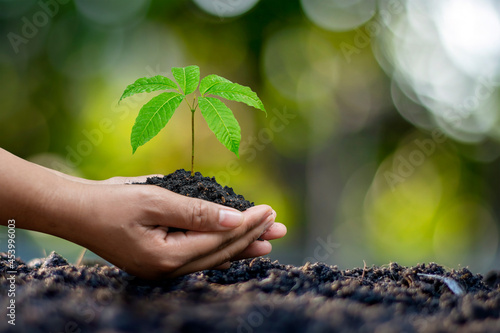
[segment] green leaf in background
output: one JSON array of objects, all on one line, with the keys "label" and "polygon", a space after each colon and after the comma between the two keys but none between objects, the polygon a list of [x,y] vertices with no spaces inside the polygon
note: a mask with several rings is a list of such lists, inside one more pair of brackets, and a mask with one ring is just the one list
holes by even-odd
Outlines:
[{"label": "green leaf in background", "polygon": [[138,147],[144,144],[154,137],[168,122],[177,108],[181,103],[184,97],[182,94],[175,92],[165,92],[153,98],[141,108],[133,126],[131,136],[131,143],[134,154]]},{"label": "green leaf in background", "polygon": [[239,158],[239,147],[241,139],[241,131],[238,123],[232,112],[223,102],[216,98],[210,97],[199,97],[198,100],[200,110],[208,125],[219,141]]},{"label": "green leaf in background", "polygon": [[200,91],[202,95],[211,94],[222,97],[226,99],[241,102],[266,112],[262,102],[258,97],[256,93],[252,91],[249,87],[243,86],[216,75],[210,75],[203,79],[200,86]]},{"label": "green leaf in background", "polygon": [[200,70],[198,66],[192,65],[194,66],[189,66],[181,68],[176,67],[172,68],[172,73],[175,79],[179,85],[185,96],[195,91],[198,86],[200,79]]},{"label": "green leaf in background", "polygon": [[133,83],[127,86],[125,90],[120,98],[120,101],[125,98],[133,95],[137,93],[150,92],[160,90],[173,89],[178,90],[177,85],[170,79],[160,75],[152,77],[146,77],[138,79]]},{"label": "green leaf in background", "polygon": [[232,83],[229,80],[217,75],[213,74],[207,76],[202,79],[200,85],[200,89],[199,89],[202,96],[204,96],[207,91],[208,90],[213,86],[218,83],[224,82],[228,83]]}]

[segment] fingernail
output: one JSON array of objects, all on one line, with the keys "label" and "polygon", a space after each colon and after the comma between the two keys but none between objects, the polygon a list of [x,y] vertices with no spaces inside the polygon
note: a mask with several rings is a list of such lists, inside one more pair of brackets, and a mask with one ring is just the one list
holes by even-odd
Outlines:
[{"label": "fingernail", "polygon": [[265,226],[264,230],[266,231],[274,224],[275,220],[275,218],[273,214],[269,217],[268,218],[266,222],[265,221]]},{"label": "fingernail", "polygon": [[244,217],[242,213],[235,211],[233,211],[221,209],[219,212],[219,222],[221,226],[229,228],[234,228],[239,226],[242,224]]}]

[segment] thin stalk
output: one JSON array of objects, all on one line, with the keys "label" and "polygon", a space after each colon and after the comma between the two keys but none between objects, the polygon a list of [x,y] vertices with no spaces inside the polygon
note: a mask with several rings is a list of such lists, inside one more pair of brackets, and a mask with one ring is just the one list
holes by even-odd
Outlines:
[{"label": "thin stalk", "polygon": [[193,109],[191,110],[192,114],[192,148],[191,165],[191,177],[195,176],[194,175],[194,120],[195,110]]},{"label": "thin stalk", "polygon": [[188,99],[185,99],[187,104],[191,111],[192,115],[191,123],[192,125],[192,146],[191,165],[191,177],[195,176],[194,175],[194,136],[195,138],[194,131],[194,124],[195,112],[197,105],[195,105],[196,99],[195,97],[193,100],[193,107],[191,107],[191,106],[187,100]]}]

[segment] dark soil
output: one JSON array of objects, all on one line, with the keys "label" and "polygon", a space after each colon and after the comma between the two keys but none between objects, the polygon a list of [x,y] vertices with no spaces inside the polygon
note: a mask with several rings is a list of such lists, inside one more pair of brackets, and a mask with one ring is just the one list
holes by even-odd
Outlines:
[{"label": "dark soil", "polygon": [[[143,185],[154,185],[159,186],[179,194],[209,201],[242,211],[254,206],[254,203],[248,201],[241,195],[236,194],[231,187],[226,186],[222,187],[215,179],[215,177],[203,177],[201,173],[196,171],[192,178],[191,173],[183,169],[179,169],[173,173],[160,177],[148,177],[145,183],[135,183]],[[174,228],[170,227],[169,232],[185,231],[184,229]],[[258,240],[263,240],[259,238]]]},{"label": "dark soil", "polygon": [[[491,284],[485,283],[481,276],[466,269],[448,271],[436,264],[405,267],[392,263],[383,267],[371,267],[344,270],[318,263],[297,267],[285,265],[262,258],[234,262],[228,271],[208,270],[173,279],[156,282],[146,281],[135,278],[114,267],[96,265],[92,267],[72,265],[53,252],[49,257],[32,261],[27,264],[18,259],[16,279],[16,327],[9,325],[4,313],[0,325],[1,332],[249,332],[500,332],[500,305],[499,272],[492,272],[486,280]],[[1,253],[0,271],[0,306],[5,314],[8,303],[7,294],[9,287],[5,253]],[[460,296],[453,293],[443,281],[418,274],[430,274],[451,279],[459,284],[464,293]]]},{"label": "dark soil", "polygon": [[[412,267],[404,267],[394,263],[381,267],[369,267],[344,270],[318,263],[298,267],[285,265],[262,258],[234,262],[228,271],[208,270],[173,279],[152,282],[136,278],[116,268],[103,265],[85,266],[74,266],[54,252],[46,258],[32,260],[26,264],[21,259],[16,260],[17,273],[11,275],[6,265],[7,255],[0,252],[0,308],[4,309],[0,323],[0,332],[248,332],[500,332],[500,272],[491,272],[485,278],[466,269],[448,271],[434,263]],[[193,179],[187,171],[178,170],[174,174],[148,179],[147,183],[161,186],[178,193],[211,201],[244,211],[253,205],[229,188],[218,185],[213,178],[202,177],[198,172]],[[11,298],[7,297],[11,285],[7,278],[15,276],[16,326],[9,325],[5,314]]]},{"label": "dark soil", "polygon": [[235,194],[232,188],[226,186],[224,187],[217,183],[214,177],[204,177],[197,171],[192,178],[190,172],[183,169],[180,169],[171,174],[161,177],[154,177],[148,178],[146,182],[140,184],[156,185],[167,189],[176,193],[217,203],[243,211],[255,205],[253,204],[255,203],[247,201],[242,195]]}]

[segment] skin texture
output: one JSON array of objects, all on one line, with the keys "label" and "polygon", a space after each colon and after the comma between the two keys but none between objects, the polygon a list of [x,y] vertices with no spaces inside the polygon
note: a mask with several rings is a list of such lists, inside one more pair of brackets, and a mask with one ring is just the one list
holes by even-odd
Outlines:
[{"label": "skin texture", "polygon": [[[130,274],[149,279],[174,277],[209,268],[223,269],[230,267],[230,261],[266,255],[272,250],[269,240],[280,238],[286,234],[286,226],[275,221],[276,214],[272,208],[266,205],[255,206],[242,213],[236,210],[199,199],[185,197],[153,185],[131,185],[132,182],[140,182],[151,176],[131,177],[116,177],[101,181],[85,180],[42,167],[17,157],[0,148],[0,182],[2,186],[0,193],[0,224],[6,225],[9,219],[16,219],[16,227],[51,234],[71,241],[87,248]],[[169,227],[187,229],[187,232],[168,232]],[[265,241],[256,241],[259,236]]]}]

